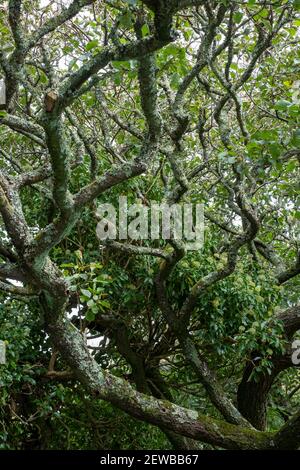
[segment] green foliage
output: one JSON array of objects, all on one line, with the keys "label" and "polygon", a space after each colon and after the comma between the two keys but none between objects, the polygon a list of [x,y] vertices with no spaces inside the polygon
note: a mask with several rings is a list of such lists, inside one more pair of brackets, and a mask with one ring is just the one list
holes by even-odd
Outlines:
[{"label": "green foliage", "polygon": [[[69,149],[65,164],[69,165],[67,187],[71,196],[104,181],[109,188],[84,207],[76,223],[64,226],[69,211],[60,211],[53,190],[56,182],[53,172],[21,187],[20,204],[32,238],[38,243],[47,227],[51,235],[60,221],[65,231],[51,246],[46,263],[51,267],[50,278],[57,276],[66,281],[68,300],[65,313],[86,340],[92,357],[106,370],[128,381],[136,389],[221,419],[181,348],[159,305],[155,280],[174,252],[174,243],[170,241],[128,240],[136,249],[140,246],[162,250],[165,258],[135,255],[100,245],[96,235],[96,204],[109,202],[117,208],[119,196],[127,194],[128,203],[173,200],[192,203],[204,203],[206,222],[203,250],[189,252],[172,268],[164,292],[172,310],[178,315],[195,285],[226,268],[232,246],[247,229],[249,222],[239,198],[243,192],[247,208],[255,211],[260,221],[259,231],[254,240],[247,240],[239,250],[231,273],[200,292],[187,326],[190,337],[232,402],[236,404],[236,392],[247,365],[253,365],[248,382],[257,383],[275,373],[274,359],[286,356],[290,346],[277,312],[299,302],[299,279],[295,276],[282,286],[278,286],[278,272],[282,269],[294,269],[299,243],[299,178],[300,116],[298,28],[300,24],[295,12],[300,8],[299,0],[271,2],[236,2],[216,31],[208,30],[209,18],[218,10],[204,5],[174,14],[173,25],[179,35],[153,53],[157,93],[142,95],[141,66],[147,61],[138,54],[117,55],[141,35],[143,45],[159,42],[154,13],[138,0],[113,1],[97,2],[37,42],[29,53],[18,76],[19,84],[16,96],[16,117],[40,127],[45,93],[65,83],[80,69],[78,84],[68,91],[69,106],[62,116],[64,146]],[[7,364],[0,366],[0,449],[166,449],[172,446],[161,429],[132,418],[106,402],[91,398],[50,343],[39,301],[48,289],[44,287],[31,299],[0,294],[0,337],[7,347]],[[9,182],[54,164],[46,143],[26,130],[1,125],[10,113],[0,110],[0,166]],[[289,367],[277,376],[268,398],[268,429],[277,430],[299,407],[299,370]],[[158,107],[150,110],[150,120],[158,112],[162,125],[161,133],[154,137],[159,141],[146,173],[114,185],[113,180],[119,167],[126,164],[126,176],[130,177],[130,164],[139,162],[154,139],[145,115],[148,96]],[[39,2],[23,1],[27,13],[22,28],[30,34],[40,21],[51,17],[53,5],[45,6],[41,16]],[[5,9],[0,6],[0,37],[3,55],[10,58],[16,44]],[[15,258],[21,249],[16,247],[7,255],[0,251],[1,263],[22,272],[32,266],[26,257]],[[10,242],[4,216],[0,223],[0,233],[5,249]],[[287,7],[293,5],[290,15],[276,32],[272,29]],[[268,48],[256,57],[264,38],[273,31]],[[197,50],[207,30],[215,37],[210,46],[209,39]],[[103,50],[105,66],[100,70],[95,65]],[[258,249],[255,241],[271,253],[271,260]],[[108,49],[115,60],[105,63]],[[85,76],[88,64],[93,64],[92,73]],[[216,3],[229,7],[232,2],[223,0]],[[228,29],[232,20],[233,40]]]}]

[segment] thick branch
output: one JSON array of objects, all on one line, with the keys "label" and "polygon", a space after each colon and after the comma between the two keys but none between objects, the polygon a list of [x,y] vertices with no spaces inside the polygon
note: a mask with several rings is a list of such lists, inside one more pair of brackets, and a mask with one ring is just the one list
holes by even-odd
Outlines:
[{"label": "thick branch", "polygon": [[[171,430],[187,437],[220,446],[229,449],[250,449],[269,448],[272,444],[272,435],[265,434],[222,422],[199,414],[194,411],[186,409],[165,401],[161,401],[135,391],[127,382],[101,370],[97,363],[91,357],[79,332],[70,324],[59,321],[52,322],[48,316],[48,330],[56,347],[81,381],[92,394],[115,405],[135,417]],[[50,315],[48,310],[45,315]]]}]

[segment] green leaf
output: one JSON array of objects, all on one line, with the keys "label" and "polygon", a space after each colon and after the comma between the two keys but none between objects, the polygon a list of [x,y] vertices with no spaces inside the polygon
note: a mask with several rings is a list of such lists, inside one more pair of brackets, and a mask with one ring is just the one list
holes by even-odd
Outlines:
[{"label": "green leaf", "polygon": [[267,9],[262,9],[259,13],[258,17],[259,16],[263,18],[267,18],[269,14],[269,10]]},{"label": "green leaf", "polygon": [[92,310],[88,310],[85,316],[86,320],[89,321],[93,321],[95,320],[95,316],[96,316],[94,312]]},{"label": "green leaf", "polygon": [[293,5],[296,10],[300,10],[300,0],[294,0]]},{"label": "green leaf", "polygon": [[85,297],[90,298],[92,297],[92,294],[89,290],[85,289],[81,289],[81,292]]},{"label": "green leaf", "polygon": [[300,220],[300,211],[295,211],[294,213],[294,217],[298,220]]},{"label": "green leaf", "polygon": [[94,304],[91,308],[92,312],[95,314],[99,313],[98,312],[98,306]]},{"label": "green leaf", "polygon": [[241,12],[236,12],[235,14],[234,12],[233,18],[235,23],[238,23],[236,24],[240,23],[243,17],[243,13]]},{"label": "green leaf", "polygon": [[111,306],[109,302],[105,300],[103,300],[99,302],[99,304],[100,306],[106,308],[104,309],[109,309]]},{"label": "green leaf", "polygon": [[277,101],[274,107],[275,109],[280,110],[285,110],[290,106],[291,106],[292,103],[286,100],[282,99],[278,101]]},{"label": "green leaf", "polygon": [[125,28],[130,28],[132,25],[132,16],[130,10],[127,10],[122,16],[121,14],[119,21],[120,21],[120,25],[124,27]]},{"label": "green leaf", "polygon": [[293,133],[291,141],[291,144],[297,147],[299,147],[300,145],[300,128],[299,128],[297,129],[293,132]]},{"label": "green leaf", "polygon": [[97,39],[93,40],[92,40],[87,43],[85,47],[86,50],[89,51],[98,46],[98,44],[99,44]]},{"label": "green leaf", "polygon": [[273,144],[270,144],[268,148],[269,148],[270,153],[274,158],[278,158],[281,152],[281,148],[279,144],[275,143],[271,143]]},{"label": "green leaf", "polygon": [[117,69],[121,70],[130,69],[131,67],[130,61],[113,61],[113,66]]},{"label": "green leaf", "polygon": [[148,24],[144,24],[141,29],[142,35],[144,37],[150,35],[150,30]]}]

